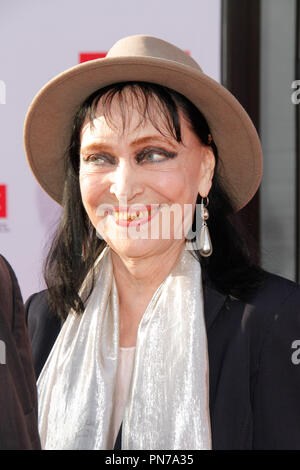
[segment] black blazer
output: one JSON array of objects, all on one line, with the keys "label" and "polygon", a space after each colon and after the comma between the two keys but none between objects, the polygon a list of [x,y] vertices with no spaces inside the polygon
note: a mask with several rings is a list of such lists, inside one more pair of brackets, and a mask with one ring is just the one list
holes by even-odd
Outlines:
[{"label": "black blazer", "polygon": [[0,337],[1,343],[0,378],[0,450],[40,450],[40,442],[37,421],[37,403],[36,384],[29,338],[26,327],[24,306],[19,287],[14,271],[4,257],[0,256]]},{"label": "black blazer", "polygon": [[[210,411],[213,449],[233,450],[242,449],[300,449],[300,286],[293,282],[266,272],[265,286],[246,303],[218,292],[207,278],[203,280],[205,317],[208,342],[210,381]],[[26,303],[29,331],[31,337],[36,374],[39,374],[61,327],[61,321],[49,312],[46,290],[30,297]],[[120,448],[121,433],[119,433],[115,448]]]}]

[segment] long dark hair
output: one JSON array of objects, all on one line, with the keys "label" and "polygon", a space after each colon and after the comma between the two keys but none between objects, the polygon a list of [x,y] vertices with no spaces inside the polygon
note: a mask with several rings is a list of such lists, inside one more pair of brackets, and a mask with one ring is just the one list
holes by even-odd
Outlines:
[{"label": "long dark hair", "polygon": [[[163,132],[156,119],[158,109],[164,120],[165,128],[177,141],[181,142],[179,110],[183,112],[195,133],[203,144],[211,146],[216,160],[216,166],[209,198],[209,216],[208,225],[214,250],[210,258],[202,258],[198,250],[194,252],[210,282],[220,291],[246,301],[249,295],[263,283],[263,270],[255,264],[251,257],[257,248],[247,246],[244,235],[236,228],[233,206],[218,177],[218,167],[219,159],[217,147],[210,139],[210,129],[202,113],[188,100],[180,94],[163,86],[141,82],[128,82],[115,84],[99,90],[88,97],[78,110],[74,118],[70,145],[66,152],[65,182],[62,205],[63,209],[61,220],[44,265],[44,275],[50,298],[50,304],[54,312],[64,319],[71,308],[78,313],[84,312],[84,303],[94,286],[94,274],[93,267],[95,260],[107,244],[99,238],[87,215],[82,203],[79,184],[80,146],[80,132],[83,124],[87,117],[91,123],[95,115],[95,110],[100,99],[106,119],[110,119],[111,104],[114,97],[118,97],[124,128],[126,128],[126,108],[128,104],[128,90],[132,105],[138,106],[142,122],[146,117],[161,132]],[[92,272],[89,293],[85,299],[80,298],[78,292],[88,272]],[[151,115],[154,102],[156,107],[156,113]],[[194,217],[193,228],[196,229]],[[197,203],[201,202],[198,195]]]}]

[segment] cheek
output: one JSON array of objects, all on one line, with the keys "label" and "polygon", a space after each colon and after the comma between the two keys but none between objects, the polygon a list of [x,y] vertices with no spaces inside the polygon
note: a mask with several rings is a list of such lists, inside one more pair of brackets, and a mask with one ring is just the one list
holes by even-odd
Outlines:
[{"label": "cheek", "polygon": [[159,178],[157,178],[156,185],[157,190],[167,198],[174,203],[194,203],[198,192],[198,175],[192,172],[188,168],[181,167],[178,171],[172,172],[166,172],[165,174],[161,174]]},{"label": "cheek", "polygon": [[95,209],[100,203],[101,196],[104,191],[104,185],[101,178],[99,178],[99,175],[84,174],[80,174],[79,180],[81,193],[83,204],[87,211],[91,209]]}]

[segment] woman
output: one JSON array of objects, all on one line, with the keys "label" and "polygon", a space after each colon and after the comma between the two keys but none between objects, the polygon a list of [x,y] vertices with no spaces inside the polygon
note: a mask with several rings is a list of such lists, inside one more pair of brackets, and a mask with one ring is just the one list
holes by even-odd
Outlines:
[{"label": "woman", "polygon": [[30,165],[42,188],[63,206],[62,220],[48,257],[45,272],[48,290],[34,295],[27,301],[27,315],[38,379],[39,423],[42,444],[45,449],[206,449],[263,449],[300,448],[299,367],[292,362],[293,345],[299,330],[300,289],[295,283],[265,272],[251,262],[244,239],[231,224],[232,213],[242,208],[255,194],[262,176],[261,146],[254,127],[244,110],[228,91],[204,74],[192,58],[171,44],[149,36],[131,36],[116,43],[105,58],[79,65],[61,74],[44,87],[31,105],[25,124],[25,147]]}]

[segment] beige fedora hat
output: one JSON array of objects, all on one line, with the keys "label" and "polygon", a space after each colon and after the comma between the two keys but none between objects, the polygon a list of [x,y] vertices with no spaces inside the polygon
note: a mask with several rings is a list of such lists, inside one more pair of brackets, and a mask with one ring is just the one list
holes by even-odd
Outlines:
[{"label": "beige fedora hat", "polygon": [[27,158],[32,171],[43,189],[57,202],[61,203],[64,183],[64,169],[65,153],[69,144],[73,118],[78,108],[85,99],[96,90],[111,84],[126,81],[141,81],[150,82],[168,87],[180,93],[190,100],[205,116],[218,149],[220,161],[218,173],[236,211],[246,205],[256,193],[262,178],[262,152],[259,138],[253,124],[245,110],[229,91],[204,73],[196,62],[182,50],[163,40],[151,36],[135,35],[119,40],[109,51],[106,57],[80,64],[69,69],[54,78],[43,87],[33,100],[26,117],[24,132],[24,141]]}]

